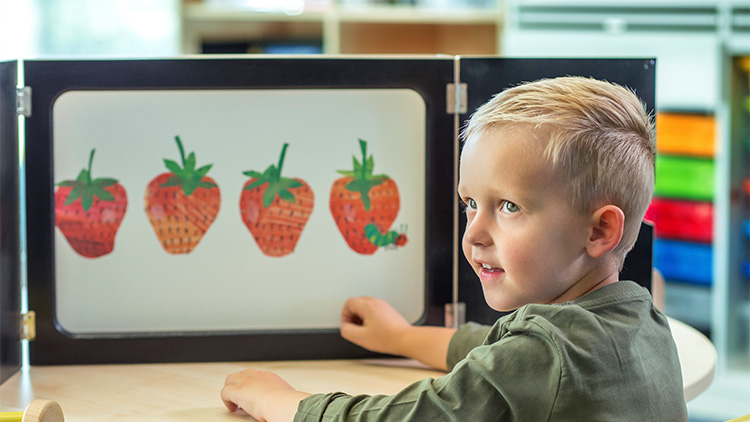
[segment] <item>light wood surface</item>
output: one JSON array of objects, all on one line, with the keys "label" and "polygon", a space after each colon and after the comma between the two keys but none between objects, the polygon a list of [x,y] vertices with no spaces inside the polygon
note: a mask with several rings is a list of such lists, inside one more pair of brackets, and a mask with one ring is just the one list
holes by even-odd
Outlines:
[{"label": "light wood surface", "polygon": [[690,401],[708,388],[714,378],[717,358],[717,353],[715,348],[708,338],[694,328],[675,319],[669,318],[670,327],[677,347],[682,369],[685,400]]},{"label": "light wood surface", "polygon": [[[31,367],[16,374],[0,386],[0,412],[22,411],[34,399],[56,400],[62,408],[67,422],[131,421],[229,421],[252,420],[249,416],[229,413],[222,405],[219,394],[227,375],[249,367],[275,372],[297,389],[311,393],[342,391],[352,394],[394,394],[409,384],[425,378],[443,376],[443,372],[428,369],[415,362],[401,359],[382,360],[346,360],[169,364],[62,366]],[[713,379],[717,353],[710,341],[698,331],[674,319],[669,319],[681,359],[686,400],[690,400],[706,389]]]},{"label": "light wood surface", "polygon": [[132,421],[227,421],[252,420],[249,416],[229,413],[222,404],[219,394],[227,375],[249,367],[275,372],[296,388],[311,393],[339,391],[355,394],[393,394],[412,382],[429,377],[442,376],[442,372],[426,369],[406,360],[331,360],[316,361],[166,364],[66,366],[35,366],[16,374],[0,386],[0,412],[22,411],[33,399],[48,399],[57,401],[63,409],[66,420],[71,422]]}]

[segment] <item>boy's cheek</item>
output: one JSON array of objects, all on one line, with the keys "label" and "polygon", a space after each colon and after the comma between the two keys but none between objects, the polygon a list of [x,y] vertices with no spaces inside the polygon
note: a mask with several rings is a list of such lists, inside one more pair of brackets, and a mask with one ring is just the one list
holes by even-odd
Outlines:
[{"label": "boy's cheek", "polygon": [[469,263],[470,264],[474,264],[472,263],[471,254],[471,247],[468,243],[465,238],[462,238],[462,249],[464,256]]}]

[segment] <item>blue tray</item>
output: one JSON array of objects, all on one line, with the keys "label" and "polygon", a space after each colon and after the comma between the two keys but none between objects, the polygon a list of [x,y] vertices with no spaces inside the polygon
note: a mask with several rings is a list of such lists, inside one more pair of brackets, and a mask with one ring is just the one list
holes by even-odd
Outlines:
[{"label": "blue tray", "polygon": [[659,239],[654,240],[654,266],[661,272],[665,279],[705,285],[712,285],[712,246],[707,244]]}]

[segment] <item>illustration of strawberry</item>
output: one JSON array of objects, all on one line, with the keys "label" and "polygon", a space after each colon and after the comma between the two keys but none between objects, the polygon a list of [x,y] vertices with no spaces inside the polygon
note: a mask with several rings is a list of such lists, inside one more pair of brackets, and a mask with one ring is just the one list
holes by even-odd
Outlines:
[{"label": "illustration of strawberry", "polygon": [[57,184],[58,188],[55,194],[55,223],[76,253],[84,257],[95,258],[108,254],[114,249],[114,238],[126,211],[127,205],[127,197],[125,189],[115,179],[107,178],[92,178],[91,171],[95,150],[92,149],[87,169],[82,169],[76,180],[66,180]]},{"label": "illustration of strawberry", "polygon": [[280,176],[288,144],[284,143],[278,164],[269,166],[262,174],[256,171],[246,171],[242,173],[251,178],[244,184],[239,203],[241,216],[244,223],[248,228],[264,255],[278,257],[292,253],[312,212],[314,204],[314,197],[312,189],[304,180],[297,178],[287,178]]},{"label": "illustration of strawberry", "polygon": [[214,180],[206,175],[212,166],[211,164],[195,169],[196,157],[192,151],[186,159],[181,139],[177,135],[175,139],[181,155],[182,167],[175,161],[164,159],[164,163],[169,172],[160,174],[148,184],[144,195],[146,213],[157,237],[164,250],[171,254],[186,254],[191,252],[198,244],[218,214],[220,206],[220,191]]},{"label": "illustration of strawberry", "polygon": [[[362,163],[353,156],[353,171],[337,171],[346,177],[337,179],[331,188],[330,203],[330,210],[337,226],[350,248],[361,254],[372,254],[385,243],[381,241],[382,237],[388,234],[388,230],[395,219],[400,208],[399,194],[396,183],[388,176],[383,174],[373,176],[374,162],[373,156],[367,157],[367,142],[360,139],[359,142],[362,153]],[[405,244],[405,237],[397,243],[389,242],[400,247]]]}]

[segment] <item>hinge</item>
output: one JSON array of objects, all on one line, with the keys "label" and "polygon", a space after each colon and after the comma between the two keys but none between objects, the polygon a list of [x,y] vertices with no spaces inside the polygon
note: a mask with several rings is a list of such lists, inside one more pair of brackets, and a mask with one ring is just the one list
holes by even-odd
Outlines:
[{"label": "hinge", "polygon": [[449,83],[446,86],[447,114],[463,114],[467,112],[467,83]]},{"label": "hinge", "polygon": [[21,314],[20,325],[21,340],[34,340],[36,336],[35,311],[28,311],[27,313]]},{"label": "hinge", "polygon": [[25,86],[16,90],[16,107],[17,115],[26,117],[30,117],[32,114],[32,107],[31,98],[32,94],[31,87]]},{"label": "hinge", "polygon": [[445,326],[451,328],[457,328],[465,323],[465,319],[466,307],[465,303],[461,302],[454,303],[447,303],[445,306]]}]

